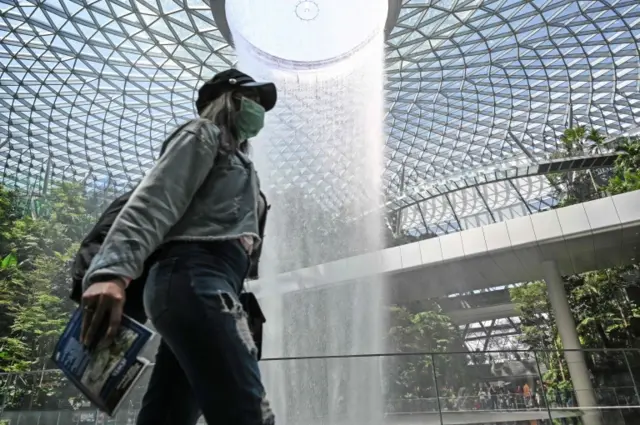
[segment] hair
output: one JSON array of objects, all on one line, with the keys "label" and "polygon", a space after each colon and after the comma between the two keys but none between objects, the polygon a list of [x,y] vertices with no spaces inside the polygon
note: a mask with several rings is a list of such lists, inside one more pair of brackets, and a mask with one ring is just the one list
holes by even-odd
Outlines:
[{"label": "hair", "polygon": [[206,119],[211,120],[221,130],[221,146],[226,153],[230,153],[239,150],[244,153],[249,153],[249,145],[248,141],[238,141],[236,136],[235,119],[238,112],[237,104],[234,100],[234,94],[231,90],[222,94],[207,105],[200,113],[200,117]]}]

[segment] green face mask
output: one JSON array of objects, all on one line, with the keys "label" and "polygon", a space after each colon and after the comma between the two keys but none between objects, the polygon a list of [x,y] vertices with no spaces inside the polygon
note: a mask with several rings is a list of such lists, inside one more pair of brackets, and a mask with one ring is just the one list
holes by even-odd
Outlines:
[{"label": "green face mask", "polygon": [[240,109],[236,117],[235,121],[237,136],[239,141],[244,141],[256,136],[264,126],[265,108],[256,102],[242,96],[241,100]]}]

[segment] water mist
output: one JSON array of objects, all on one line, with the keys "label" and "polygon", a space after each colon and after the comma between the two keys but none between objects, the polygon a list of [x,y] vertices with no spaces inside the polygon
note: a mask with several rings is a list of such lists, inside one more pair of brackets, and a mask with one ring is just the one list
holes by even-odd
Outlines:
[{"label": "water mist", "polygon": [[[253,158],[271,206],[260,273],[263,278],[376,250],[382,249],[381,178],[383,168],[384,72],[384,24],[388,2],[377,0],[345,0],[256,2],[248,0],[227,1],[227,15],[232,31],[240,68],[255,78],[274,82],[278,88],[278,106],[268,115],[265,129],[253,143]],[[264,357],[331,356],[382,352],[385,328],[383,313],[384,294],[381,278],[281,295],[276,287],[263,287],[261,302],[267,318],[264,345]],[[263,362],[261,366],[269,396],[280,424],[371,424],[381,421],[383,408],[380,359],[370,358],[322,359]],[[277,285],[278,279],[269,279],[269,285]]]}]

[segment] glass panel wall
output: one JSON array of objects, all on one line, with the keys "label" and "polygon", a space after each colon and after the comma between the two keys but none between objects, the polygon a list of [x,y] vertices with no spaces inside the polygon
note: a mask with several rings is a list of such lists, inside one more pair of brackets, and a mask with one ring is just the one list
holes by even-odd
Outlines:
[{"label": "glass panel wall", "polygon": [[[366,416],[379,415],[383,424],[458,424],[583,425],[585,415],[598,415],[602,425],[630,425],[640,423],[640,401],[637,376],[640,369],[640,350],[583,350],[595,393],[596,405],[579,407],[563,351],[553,351],[512,351],[397,354],[320,358],[263,360],[262,367],[276,413],[286,419],[287,425],[344,423],[350,404],[367,403],[358,396],[359,388],[353,388],[337,376],[325,376],[327,390],[324,399],[312,404],[319,409],[293,413],[287,408],[286,399],[291,396],[292,390],[286,387],[286,382],[296,382],[290,374],[300,370],[342,370],[363,363],[370,363],[380,370],[380,390],[383,400],[382,406],[370,408]],[[150,372],[150,368],[133,390],[115,417],[109,418],[92,407],[58,371],[50,370],[29,373],[0,375],[0,425],[134,425]],[[361,393],[371,394],[371,388]]]}]

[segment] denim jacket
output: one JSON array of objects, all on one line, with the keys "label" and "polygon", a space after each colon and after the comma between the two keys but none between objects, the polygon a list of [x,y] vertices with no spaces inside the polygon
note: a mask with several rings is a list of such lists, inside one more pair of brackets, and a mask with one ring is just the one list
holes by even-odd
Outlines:
[{"label": "denim jacket", "polygon": [[214,241],[234,239],[244,235],[251,235],[259,244],[257,200],[259,196],[259,181],[252,162],[243,153],[227,154],[221,152],[219,139],[220,131],[211,121],[196,118],[180,128],[165,143],[166,150],[136,188],[114,222],[84,277],[83,288],[87,288],[91,283],[116,276],[135,279],[142,274],[145,261],[161,244],[172,241]]}]

